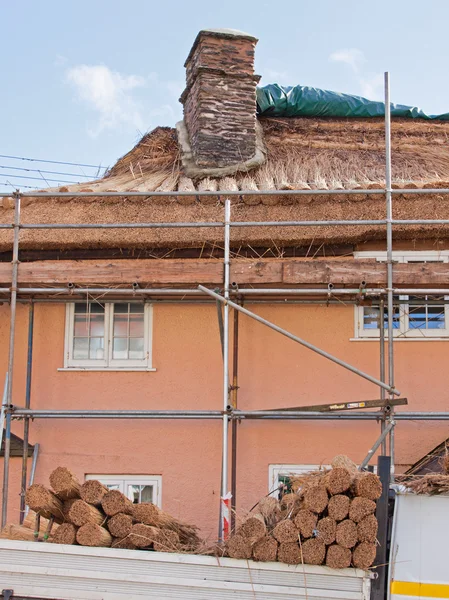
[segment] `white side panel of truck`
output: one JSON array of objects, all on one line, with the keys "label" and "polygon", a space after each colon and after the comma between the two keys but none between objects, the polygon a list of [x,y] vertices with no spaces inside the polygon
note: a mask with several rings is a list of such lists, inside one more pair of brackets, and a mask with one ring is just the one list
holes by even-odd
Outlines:
[{"label": "white side panel of truck", "polygon": [[370,574],[356,569],[334,570],[324,567],[304,565],[290,566],[279,563],[258,563],[249,561],[182,554],[169,554],[128,550],[90,548],[42,543],[0,540],[0,589],[13,589],[15,596],[68,600],[107,600],[180,599],[201,600],[205,599],[224,600],[289,600],[293,599],[326,600],[369,600],[370,586]]},{"label": "white side panel of truck", "polygon": [[438,598],[445,599],[449,598],[449,568],[447,547],[449,538],[449,496],[429,496],[409,494],[399,494],[396,499],[390,559],[390,577],[389,600],[415,600],[419,598]]}]

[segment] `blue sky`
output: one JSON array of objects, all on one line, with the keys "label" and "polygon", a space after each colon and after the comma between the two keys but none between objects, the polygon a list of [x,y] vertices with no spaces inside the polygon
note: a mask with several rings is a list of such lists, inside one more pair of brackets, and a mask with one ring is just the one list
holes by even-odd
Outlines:
[{"label": "blue sky", "polygon": [[[359,0],[292,0],[282,3],[248,0],[188,0],[131,0],[127,2],[112,0],[38,0],[2,0],[0,4],[0,21],[2,25],[0,117],[0,154],[81,163],[111,165],[137,142],[141,135],[157,125],[173,125],[182,115],[178,100],[184,81],[183,64],[198,30],[209,27],[225,27],[243,30],[260,38],[256,50],[256,72],[262,75],[262,84],[277,82],[286,85],[308,85],[382,99],[382,72],[390,70],[392,101],[419,106],[429,113],[449,112],[449,83],[447,78],[449,3],[445,0],[432,0],[425,5],[414,0],[380,0],[370,3]],[[9,181],[15,184],[40,185],[32,180],[6,178],[4,174],[34,174],[0,168],[0,182]],[[38,164],[41,169],[91,174],[94,170],[46,165]],[[36,168],[32,163],[1,158],[1,166]]]}]

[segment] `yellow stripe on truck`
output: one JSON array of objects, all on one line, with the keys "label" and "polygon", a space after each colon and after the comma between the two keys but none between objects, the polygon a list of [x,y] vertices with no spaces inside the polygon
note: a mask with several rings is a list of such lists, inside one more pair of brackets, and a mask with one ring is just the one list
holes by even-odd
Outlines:
[{"label": "yellow stripe on truck", "polygon": [[391,584],[391,594],[397,595],[421,597],[424,598],[430,598],[449,599],[449,585],[445,584],[437,584],[413,582],[393,581]]}]

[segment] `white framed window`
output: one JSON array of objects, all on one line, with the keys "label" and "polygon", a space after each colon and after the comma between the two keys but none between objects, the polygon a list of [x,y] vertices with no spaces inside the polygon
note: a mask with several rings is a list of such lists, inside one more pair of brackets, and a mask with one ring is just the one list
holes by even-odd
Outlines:
[{"label": "white framed window", "polygon": [[151,347],[152,319],[152,306],[148,303],[122,302],[105,302],[90,301],[79,303],[68,303],[66,307],[66,318],[64,368],[101,369],[151,369],[152,365]]},{"label": "white framed window", "polygon": [[86,474],[85,480],[97,480],[110,489],[120,490],[125,495],[134,503],[147,502],[151,502],[161,508],[162,490],[162,477],[155,475],[124,475]]},{"label": "white framed window", "polygon": [[[449,296],[414,296],[400,295],[394,297],[393,332],[394,337],[408,339],[425,339],[449,337],[449,304],[447,303]],[[375,304],[371,306],[363,306],[355,307],[355,338],[379,338],[380,332],[380,311],[379,306]],[[449,262],[449,250],[442,251],[393,251],[393,260],[398,263],[406,263]],[[374,251],[372,252],[354,252],[355,259],[373,258],[380,262],[385,262],[387,258],[386,252]],[[388,317],[386,303],[384,309],[384,328],[388,328]]]}]

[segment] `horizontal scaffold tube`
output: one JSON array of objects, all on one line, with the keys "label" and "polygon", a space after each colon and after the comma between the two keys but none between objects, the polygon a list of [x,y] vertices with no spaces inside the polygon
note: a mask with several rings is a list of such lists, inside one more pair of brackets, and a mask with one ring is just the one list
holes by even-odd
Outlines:
[{"label": "horizontal scaffold tube", "polygon": [[[223,411],[183,411],[169,410],[165,411],[149,410],[64,410],[24,409],[15,407],[11,410],[13,419],[21,419],[25,417],[36,419],[56,418],[107,419],[222,419]],[[370,420],[376,421],[385,418],[385,414],[379,411],[321,412],[277,410],[264,411],[260,410],[247,411],[241,410],[235,410],[228,413],[230,418],[241,419],[280,420]],[[449,420],[449,412],[395,412],[394,420]]]}]

